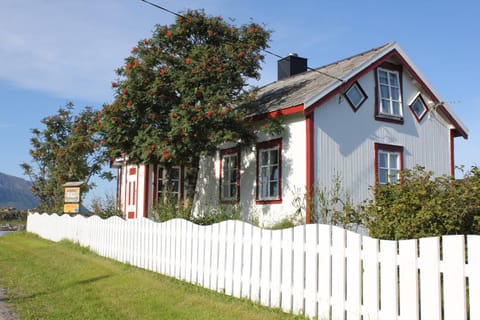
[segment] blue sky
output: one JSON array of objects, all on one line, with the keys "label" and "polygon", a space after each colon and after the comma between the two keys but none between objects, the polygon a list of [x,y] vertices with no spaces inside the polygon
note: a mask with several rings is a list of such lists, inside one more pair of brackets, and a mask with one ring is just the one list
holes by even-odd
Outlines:
[{"label": "blue sky", "polygon": [[[318,67],[393,41],[397,41],[445,101],[456,102],[449,105],[469,129],[469,140],[457,138],[455,142],[456,163],[467,167],[480,164],[480,102],[478,53],[480,49],[480,20],[477,16],[480,8],[476,1],[395,1],[290,1],[245,1],[215,0],[199,1],[151,0],[175,12],[204,8],[208,14],[234,19],[235,24],[254,22],[263,23],[273,31],[270,50],[282,56],[294,52],[308,59],[308,67]],[[72,101],[79,111],[88,105],[100,108],[103,103],[113,100],[111,81],[115,79],[114,70],[119,67],[137,41],[150,36],[155,24],[171,24],[175,17],[138,0],[22,0],[1,0],[0,5],[0,147],[1,153],[0,172],[22,177],[21,162],[29,162],[31,128],[41,128],[39,120],[54,113],[68,101]],[[269,83],[276,79],[276,58],[267,54],[261,79],[257,84]],[[94,192],[99,196],[114,194],[114,183],[98,182],[99,186]],[[88,206],[92,194],[85,200]]]}]

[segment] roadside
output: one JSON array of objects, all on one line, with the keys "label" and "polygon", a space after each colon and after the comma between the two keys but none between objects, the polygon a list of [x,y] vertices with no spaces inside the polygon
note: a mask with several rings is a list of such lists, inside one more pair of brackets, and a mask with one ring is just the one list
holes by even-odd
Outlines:
[{"label": "roadside", "polygon": [[15,312],[14,312],[8,308],[7,307],[5,302],[6,300],[6,296],[5,292],[3,288],[0,288],[0,320],[14,320],[18,319],[18,318]]},{"label": "roadside", "polygon": [[[4,289],[0,287],[0,320],[14,320],[18,319],[16,313],[9,308],[7,307],[6,303],[7,299],[6,294]],[[13,224],[0,224],[0,236],[7,234],[11,232],[23,230],[26,229],[24,225],[17,224],[11,225]]]}]

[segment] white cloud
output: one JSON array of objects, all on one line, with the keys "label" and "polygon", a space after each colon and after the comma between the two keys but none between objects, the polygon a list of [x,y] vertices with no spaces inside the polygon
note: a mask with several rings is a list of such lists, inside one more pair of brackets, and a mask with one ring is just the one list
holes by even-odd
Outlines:
[{"label": "white cloud", "polygon": [[[115,77],[114,70],[123,63],[123,59],[128,55],[131,48],[138,40],[149,35],[155,22],[150,8],[146,8],[140,1],[128,7],[124,1],[97,1],[93,0],[73,1],[52,0],[28,1],[2,0],[0,7],[0,19],[7,28],[0,28],[0,59],[3,63],[0,69],[0,78],[23,88],[43,91],[66,98],[81,98],[94,101],[104,101],[110,99],[112,94],[109,84]],[[169,15],[164,20],[171,19]]]}]

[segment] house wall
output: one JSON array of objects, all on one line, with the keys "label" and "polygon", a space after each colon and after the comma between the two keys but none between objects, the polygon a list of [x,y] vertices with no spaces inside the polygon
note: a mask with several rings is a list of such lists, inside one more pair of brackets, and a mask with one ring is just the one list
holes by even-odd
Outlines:
[{"label": "house wall", "polygon": [[[424,166],[438,175],[450,173],[450,131],[448,126],[438,114],[424,116],[419,124],[408,106],[419,90],[404,70],[403,77],[403,108],[404,124],[398,124],[375,120],[374,112],[375,96],[375,72],[371,71],[358,80],[368,98],[355,113],[344,97],[336,96],[314,111],[314,183],[323,187],[331,188],[332,179],[336,173],[341,177],[342,184],[356,203],[371,197],[369,187],[375,184],[374,144],[379,143],[403,146],[403,168],[411,168],[417,165]],[[429,97],[422,93],[427,102]]]},{"label": "house wall", "polygon": [[148,167],[149,166],[128,164],[123,166],[119,169],[122,171],[120,176],[121,178],[118,196],[120,200],[119,205],[124,214],[124,217],[130,219],[144,216],[145,210],[145,192],[149,192],[145,188],[145,178]]},{"label": "house wall", "polygon": [[[256,168],[257,164],[255,147],[240,150],[240,198],[239,205],[243,219],[255,219],[262,225],[269,226],[295,213],[295,207],[292,203],[294,198],[305,194],[306,174],[305,160],[306,150],[305,135],[306,131],[304,117],[302,113],[288,116],[284,118],[284,133],[280,136],[270,136],[260,133],[258,142],[268,141],[282,137],[282,182],[281,187],[282,199],[281,203],[261,204],[256,204]],[[196,215],[202,210],[206,210],[219,205],[220,189],[220,156],[218,151],[214,157],[202,157],[196,192],[195,211]],[[220,149],[226,149],[234,145],[223,145]]]}]

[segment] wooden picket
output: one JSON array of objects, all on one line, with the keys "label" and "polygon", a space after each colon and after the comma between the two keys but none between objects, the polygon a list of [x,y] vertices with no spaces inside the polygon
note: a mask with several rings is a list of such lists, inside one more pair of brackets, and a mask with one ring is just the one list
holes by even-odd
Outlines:
[{"label": "wooden picket", "polygon": [[382,319],[419,320],[480,319],[480,236],[474,235],[463,236],[459,235],[397,241],[379,240],[327,225],[308,225],[282,230],[261,229],[240,221],[228,221],[208,226],[199,226],[182,219],[175,219],[162,223],[156,223],[144,218],[126,221],[115,216],[106,220],[90,217],[33,213],[28,216],[27,231],[53,241],[68,239],[92,250],[100,255],[142,268],[167,275],[236,297],[247,298],[259,303],[311,318],[326,319]]}]

